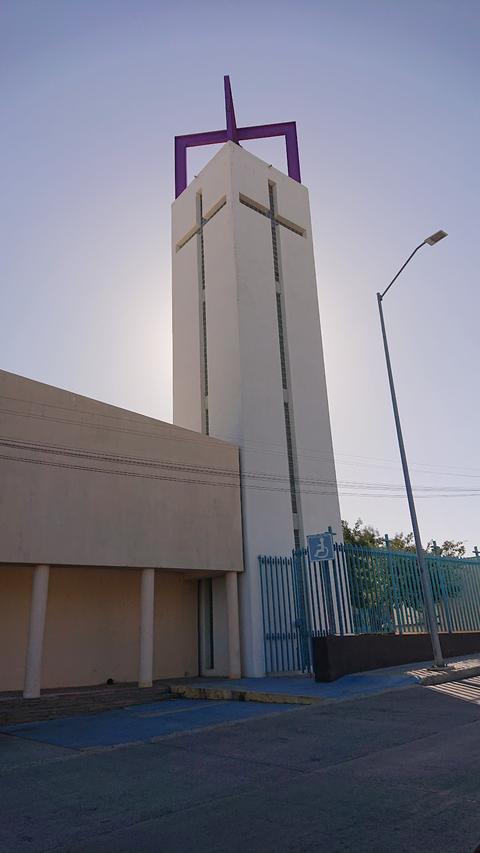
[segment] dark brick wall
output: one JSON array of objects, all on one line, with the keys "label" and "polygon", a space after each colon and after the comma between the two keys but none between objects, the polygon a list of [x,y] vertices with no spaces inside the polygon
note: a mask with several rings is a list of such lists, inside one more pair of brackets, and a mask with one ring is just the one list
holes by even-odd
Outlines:
[{"label": "dark brick wall", "polygon": [[[315,681],[333,681],[345,674],[428,660],[432,658],[432,648],[429,635],[420,633],[407,635],[381,634],[364,634],[344,637],[336,636],[312,638],[312,644]],[[440,633],[442,652],[446,658],[480,652],[480,632]]]}]

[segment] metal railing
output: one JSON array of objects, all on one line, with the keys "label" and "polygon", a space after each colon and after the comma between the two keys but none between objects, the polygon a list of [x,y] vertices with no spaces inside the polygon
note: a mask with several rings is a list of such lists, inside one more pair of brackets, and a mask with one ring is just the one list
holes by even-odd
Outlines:
[{"label": "metal railing", "polygon": [[[259,557],[266,672],[307,671],[311,669],[311,636],[369,633],[392,633],[403,634],[425,632],[427,628],[420,574],[416,554],[387,548],[371,549],[358,546],[337,544],[334,549],[335,557],[332,561],[310,562],[306,549],[298,549],[289,557],[263,556]],[[439,557],[428,554],[427,562],[438,628],[443,632],[480,630],[480,559]]]}]

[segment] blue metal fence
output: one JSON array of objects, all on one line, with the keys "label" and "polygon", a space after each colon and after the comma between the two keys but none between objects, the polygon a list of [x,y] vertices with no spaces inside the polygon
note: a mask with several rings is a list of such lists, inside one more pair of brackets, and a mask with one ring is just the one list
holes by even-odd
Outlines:
[{"label": "blue metal fence", "polygon": [[[311,637],[334,634],[381,633],[413,633],[426,631],[427,627],[419,569],[415,554],[387,549],[369,549],[358,546],[337,544],[332,561],[310,562],[306,549],[295,550],[291,557],[263,556],[259,557],[264,631],[265,664],[266,672],[311,671]],[[439,630],[444,632],[480,630],[480,559],[456,559],[427,555],[427,562]]]}]

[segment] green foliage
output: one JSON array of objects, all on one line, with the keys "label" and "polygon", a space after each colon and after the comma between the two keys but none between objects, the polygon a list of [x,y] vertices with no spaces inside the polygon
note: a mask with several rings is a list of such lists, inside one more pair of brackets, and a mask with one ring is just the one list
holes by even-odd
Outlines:
[{"label": "green foliage", "polygon": [[[355,617],[359,622],[359,630],[391,631],[395,629],[394,608],[411,609],[420,619],[424,608],[416,559],[409,555],[415,554],[414,534],[399,532],[390,538],[382,537],[377,529],[359,519],[351,526],[345,521],[341,521],[345,545],[356,545],[360,550],[347,553],[347,560],[352,602],[356,610]],[[463,588],[462,570],[459,564],[445,562],[440,564],[432,560],[431,570],[436,580],[431,584],[435,602],[442,602],[445,589],[450,599],[460,597]],[[447,540],[439,547],[433,540],[427,546],[427,555],[456,559],[465,556],[464,543]],[[370,549],[374,553],[362,552],[363,548]],[[395,557],[391,552],[399,552]]]},{"label": "green foliage", "polygon": [[[380,535],[379,531],[371,525],[364,524],[362,518],[358,518],[351,527],[346,520],[342,520],[343,537],[345,544],[352,544],[374,549],[386,547],[386,538]],[[436,556],[460,558],[465,555],[465,544],[461,541],[446,540],[439,547],[432,539],[427,546],[426,551]],[[398,532],[393,536],[388,538],[389,549],[414,553],[416,549],[412,532],[406,534]]]},{"label": "green foliage", "polygon": [[413,533],[404,534],[403,532],[394,534],[396,535],[393,538],[389,539],[389,548],[392,550],[404,551],[406,552],[413,553],[416,551]]},{"label": "green foliage", "polygon": [[449,540],[445,540],[443,544],[439,547],[433,540],[428,543],[426,550],[436,556],[460,558],[465,556],[465,544],[461,541],[456,542]]},{"label": "green foliage", "polygon": [[346,521],[342,519],[342,526],[343,536],[345,544],[351,544],[358,545],[369,548],[376,548],[380,547],[384,541],[380,536],[379,532],[372,526],[364,525],[363,520],[359,518],[351,528]]}]

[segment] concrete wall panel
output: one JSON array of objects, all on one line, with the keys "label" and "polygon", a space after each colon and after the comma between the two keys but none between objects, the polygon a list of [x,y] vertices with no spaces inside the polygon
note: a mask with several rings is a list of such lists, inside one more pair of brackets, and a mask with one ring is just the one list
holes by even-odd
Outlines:
[{"label": "concrete wall panel", "polygon": [[0,563],[145,567],[206,571],[242,570],[240,499],[237,448],[212,438],[4,372],[0,370]]},{"label": "concrete wall panel", "polygon": [[0,566],[0,691],[21,690],[24,683],[26,654],[29,622],[33,569],[25,567]]},{"label": "concrete wall panel", "polygon": [[198,585],[196,581],[186,579],[181,575],[168,574],[156,571],[155,576],[155,632],[154,655],[154,678],[198,676],[198,610],[197,605]]},{"label": "concrete wall panel", "polygon": [[[111,677],[116,682],[136,682],[138,677],[140,572],[135,570],[57,567],[50,570],[49,590],[44,641],[41,688],[70,687],[103,684]],[[154,678],[180,677],[198,674],[197,626],[197,583],[179,574],[155,571]],[[23,690],[33,570],[29,568],[0,566],[0,691]],[[220,632],[218,639],[221,648],[225,647],[226,639]]]}]

